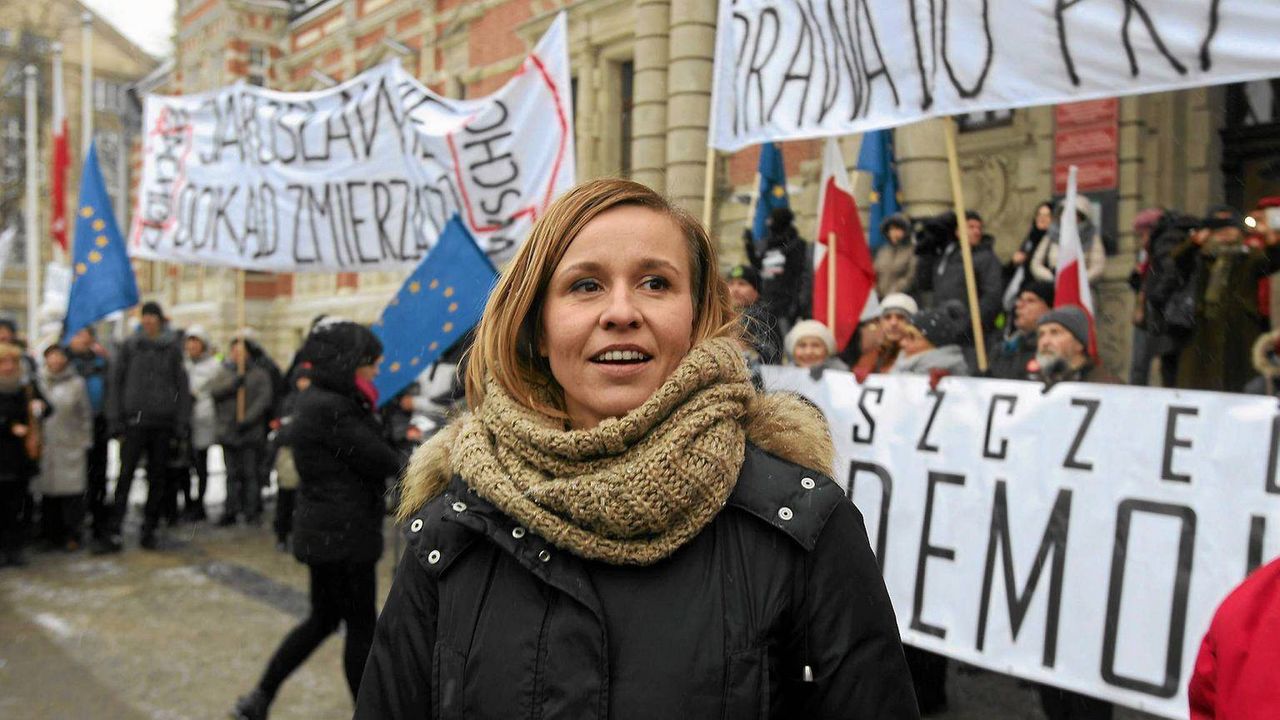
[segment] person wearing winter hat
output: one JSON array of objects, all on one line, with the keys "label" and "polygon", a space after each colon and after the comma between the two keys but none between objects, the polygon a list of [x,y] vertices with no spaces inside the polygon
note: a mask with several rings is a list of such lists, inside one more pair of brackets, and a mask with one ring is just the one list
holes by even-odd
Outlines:
[{"label": "person wearing winter hat", "polygon": [[[266,450],[266,434],[268,415],[273,403],[272,379],[260,359],[265,351],[242,332],[231,340],[227,359],[209,383],[208,391],[215,405],[216,438],[223,450],[227,474],[227,495],[223,513],[217,524],[223,526],[234,525],[241,514],[248,524],[258,524],[262,510],[261,489],[263,482],[262,463]],[[243,392],[243,405],[239,398]]]},{"label": "person wearing winter hat", "polygon": [[1090,357],[1088,350],[1090,342],[1090,324],[1088,316],[1082,308],[1074,305],[1066,305],[1044,314],[1037,323],[1037,351],[1035,361],[1035,379],[1045,382],[1046,388],[1061,382],[1085,382],[1111,384],[1120,384],[1119,379],[1111,375]]},{"label": "person wearing winter hat", "polygon": [[184,508],[184,512],[189,520],[204,520],[207,516],[204,499],[208,484],[208,459],[209,449],[215,442],[216,418],[214,401],[210,393],[210,385],[219,372],[220,364],[213,351],[207,331],[201,325],[193,325],[186,329],[185,350],[186,354],[185,363],[192,399],[191,437],[190,448],[192,455],[191,464],[196,474],[196,491],[191,498],[191,503]]},{"label": "person wearing winter hat", "polygon": [[874,352],[864,353],[858,357],[852,369],[859,382],[863,382],[870,373],[889,373],[900,355],[900,344],[909,326],[912,318],[919,310],[915,299],[904,293],[893,293],[883,298],[880,303],[880,314],[878,326],[880,341],[880,345]]},{"label": "person wearing winter hat", "polygon": [[[1090,200],[1083,196],[1077,196],[1074,208],[1077,216],[1077,230],[1083,252],[1088,282],[1092,285],[1100,280],[1105,269],[1107,258],[1100,232],[1093,223],[1088,209]],[[1035,279],[1047,282],[1054,282],[1060,248],[1061,217],[1067,210],[1065,199],[1059,205],[1057,215],[1050,227],[1046,238],[1042,241],[1032,257],[1030,264],[1031,274]]]},{"label": "person wearing winter hat", "polygon": [[787,207],[773,208],[768,220],[768,231],[764,240],[762,253],[758,253],[753,242],[745,241],[745,249],[751,266],[759,272],[761,277],[760,293],[765,306],[782,328],[788,328],[799,316],[803,302],[801,286],[807,276],[812,272],[806,264],[806,242],[801,238],[793,224],[794,213]]},{"label": "person wearing winter hat", "polygon": [[824,324],[816,320],[806,319],[796,323],[788,333],[786,339],[786,351],[792,363],[796,367],[820,370],[829,369],[848,370],[847,365],[836,356],[836,342],[832,331]]},{"label": "person wearing winter hat", "polygon": [[356,696],[372,642],[376,620],[376,563],[382,552],[386,478],[399,475],[403,457],[388,444],[374,415],[378,397],[372,383],[382,356],[382,344],[368,328],[353,322],[327,319],[315,326],[298,354],[300,365],[310,364],[311,387],[296,396],[291,422],[280,427],[281,441],[289,445],[299,478],[293,526],[293,554],[308,567],[310,578],[310,610],[308,616],[286,636],[270,660],[255,689],[236,701],[233,717],[249,720],[266,719],[270,705],[283,682],[341,624],[345,625],[344,671],[352,697]]},{"label": "person wearing winter hat", "polygon": [[969,368],[960,344],[966,330],[967,311],[960,303],[949,301],[935,308],[925,310],[915,314],[901,341],[902,354],[890,372],[894,374],[929,374],[937,378],[939,372],[952,375],[969,375]]},{"label": "person wearing winter hat", "polygon": [[910,293],[915,287],[918,261],[914,244],[911,240],[911,221],[906,215],[900,213],[884,218],[879,229],[886,240],[876,251],[873,264],[876,276],[876,289],[879,296],[883,298],[895,293]]},{"label": "person wearing winter hat", "polygon": [[732,267],[725,277],[730,297],[735,309],[742,315],[745,332],[742,340],[750,362],[758,362],[764,364],[777,364],[781,358],[782,340],[776,318],[770,313],[766,303],[761,300],[761,280],[759,272],[751,265],[742,264]]},{"label": "person wearing winter hat", "polygon": [[1054,300],[1054,284],[1031,279],[1025,284],[1015,299],[1013,318],[1009,334],[1004,339],[996,338],[990,351],[989,377],[1001,379],[1027,379],[1034,373],[1030,366],[1037,353],[1037,329],[1040,318],[1052,308]]}]

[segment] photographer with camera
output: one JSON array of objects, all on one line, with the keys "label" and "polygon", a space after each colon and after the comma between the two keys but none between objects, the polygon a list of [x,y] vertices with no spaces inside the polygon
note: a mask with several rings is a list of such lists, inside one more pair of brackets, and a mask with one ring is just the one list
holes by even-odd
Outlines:
[{"label": "photographer with camera", "polygon": [[779,334],[784,334],[802,314],[804,302],[809,293],[803,292],[803,283],[812,273],[806,241],[800,237],[794,225],[794,214],[788,207],[773,208],[767,220],[768,230],[764,240],[762,253],[757,252],[748,228],[744,233],[745,249],[751,266],[759,273],[761,280],[760,296],[769,312],[779,325]]},{"label": "photographer with camera", "polygon": [[[949,301],[959,302],[969,313],[968,295],[961,249],[956,241],[956,222],[954,213],[948,213],[921,220],[916,227],[919,291],[932,291],[931,307],[938,307]],[[1002,264],[994,252],[994,238],[984,232],[984,225],[981,215],[975,211],[966,211],[966,238],[970,243],[980,316],[984,332],[990,335],[1001,309],[1003,286]],[[970,329],[964,333],[964,343],[971,345],[973,341]]]}]

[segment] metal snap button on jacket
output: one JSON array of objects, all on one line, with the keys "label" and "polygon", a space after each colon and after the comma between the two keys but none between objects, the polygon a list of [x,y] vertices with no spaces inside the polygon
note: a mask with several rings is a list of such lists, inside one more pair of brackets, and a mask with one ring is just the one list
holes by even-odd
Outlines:
[{"label": "metal snap button on jacket", "polygon": [[454,502],[451,507],[456,512],[461,513],[467,509],[466,503],[458,502]]},{"label": "metal snap button on jacket", "polygon": [[420,519],[416,519],[411,523],[410,530],[415,533],[419,532],[423,526],[423,520],[419,518]]},{"label": "metal snap button on jacket", "polygon": [[803,488],[808,489],[813,489],[816,485],[815,481],[812,478],[806,477],[801,480],[801,484]]},{"label": "metal snap button on jacket", "polygon": [[781,519],[785,521],[789,521],[793,517],[793,513],[791,509],[784,506],[778,510],[778,515]]},{"label": "metal snap button on jacket", "polygon": [[550,552],[544,549],[538,553],[538,559],[544,563],[551,561],[551,556]]},{"label": "metal snap button on jacket", "polygon": [[527,531],[522,527],[518,527],[512,528],[511,535],[516,539],[520,539],[524,537]]},{"label": "metal snap button on jacket", "polygon": [[429,564],[437,564],[441,557],[441,553],[437,550],[432,550],[428,555],[427,559]]}]

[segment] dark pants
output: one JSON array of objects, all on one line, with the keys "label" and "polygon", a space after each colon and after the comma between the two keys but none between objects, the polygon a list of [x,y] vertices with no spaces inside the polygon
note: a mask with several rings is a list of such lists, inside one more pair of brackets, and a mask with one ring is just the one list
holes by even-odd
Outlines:
[{"label": "dark pants", "polygon": [[197,479],[196,491],[191,501],[198,506],[202,506],[207,489],[208,483],[208,448],[194,448],[193,446],[192,451],[193,456],[192,463],[196,473]]},{"label": "dark pants", "polygon": [[261,445],[251,443],[237,446],[224,445],[223,449],[227,475],[227,496],[224,517],[233,518],[242,512],[248,521],[255,521],[261,516],[261,459],[266,449]]},{"label": "dark pants", "polygon": [[42,534],[47,542],[60,546],[72,542],[80,543],[80,531],[84,516],[83,503],[83,496],[77,494],[56,496],[44,495],[41,502]]},{"label": "dark pants", "polygon": [[1037,684],[1042,707],[1049,720],[1111,720],[1113,713],[1113,706],[1109,702],[1046,685]]},{"label": "dark pants", "polygon": [[95,538],[104,538],[108,533],[111,521],[111,507],[107,501],[107,465],[109,436],[105,419],[100,416],[94,418],[93,443],[87,454],[87,468],[85,504],[92,521],[92,531]]},{"label": "dark pants", "polygon": [[114,495],[114,514],[112,522],[112,533],[119,535],[128,509],[128,498],[134,475],[144,453],[147,457],[147,476],[149,486],[144,511],[143,533],[152,532],[157,527],[166,493],[168,474],[168,457],[173,429],[164,427],[148,428],[132,426],[127,429],[121,448],[121,464]]},{"label": "dark pants", "polygon": [[0,561],[18,555],[22,549],[25,532],[22,519],[23,508],[27,497],[27,481],[10,481],[0,480]]},{"label": "dark pants", "polygon": [[948,659],[944,656],[909,646],[904,646],[904,650],[917,698],[920,711],[924,714],[932,714],[944,710],[947,705],[946,680]]},{"label": "dark pants", "polygon": [[286,542],[292,531],[294,510],[296,499],[296,488],[282,488],[278,488],[277,501],[273,526],[279,542]]},{"label": "dark pants", "polygon": [[287,635],[270,660],[258,686],[268,698],[273,698],[287,677],[307,659],[312,652],[337,630],[340,622],[345,624],[344,670],[353,699],[357,696],[360,681],[371,646],[376,621],[375,600],[376,584],[374,564],[333,564],[310,565],[310,611],[308,616]]}]

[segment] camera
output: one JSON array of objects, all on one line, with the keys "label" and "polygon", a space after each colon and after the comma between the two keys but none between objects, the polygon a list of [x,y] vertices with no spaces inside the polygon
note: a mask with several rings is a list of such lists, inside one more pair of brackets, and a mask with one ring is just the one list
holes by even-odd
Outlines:
[{"label": "camera", "polygon": [[928,256],[939,256],[944,253],[948,245],[955,241],[957,228],[955,212],[948,211],[937,215],[913,219],[913,235],[915,239],[915,251],[917,255]]}]

